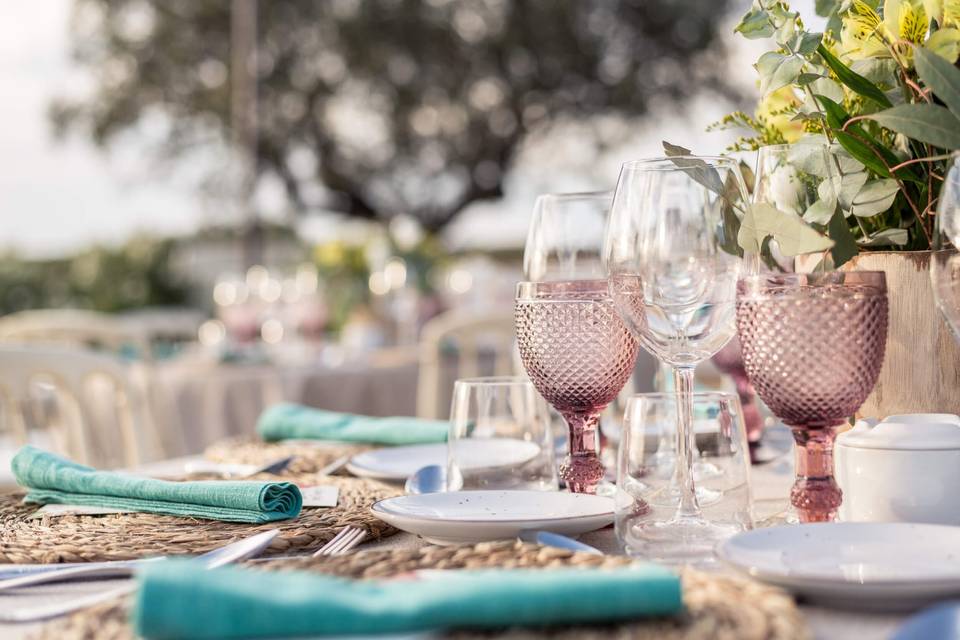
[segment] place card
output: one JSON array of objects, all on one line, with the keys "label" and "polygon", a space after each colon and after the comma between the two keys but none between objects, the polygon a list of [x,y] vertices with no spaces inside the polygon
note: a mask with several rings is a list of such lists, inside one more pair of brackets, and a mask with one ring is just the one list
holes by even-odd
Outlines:
[{"label": "place card", "polygon": [[77,505],[55,504],[48,504],[43,506],[28,516],[29,519],[40,519],[44,517],[56,517],[70,515],[105,515],[114,514],[133,513],[133,511],[121,509],[102,507]]},{"label": "place card", "polygon": [[303,498],[303,507],[333,507],[337,506],[339,494],[339,488],[335,486],[325,485],[320,486],[306,487],[299,487]]}]

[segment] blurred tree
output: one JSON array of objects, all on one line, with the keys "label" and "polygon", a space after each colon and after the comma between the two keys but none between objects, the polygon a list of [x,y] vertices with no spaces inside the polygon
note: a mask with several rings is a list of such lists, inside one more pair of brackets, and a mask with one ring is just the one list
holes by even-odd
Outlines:
[{"label": "blurred tree", "polygon": [[[565,118],[615,114],[631,117],[643,114],[652,97],[678,100],[704,88],[730,94],[724,82],[725,56],[715,34],[730,0],[271,0],[258,3],[258,173],[280,178],[295,209],[327,208],[370,219],[408,212],[433,231],[443,226],[468,202],[500,195],[503,176],[519,143],[528,132]],[[75,60],[90,73],[93,88],[86,96],[58,99],[50,110],[58,132],[80,128],[102,146],[148,120],[163,122],[167,132],[158,150],[160,157],[175,158],[211,137],[229,141],[230,1],[220,0],[75,0],[73,39]]]}]

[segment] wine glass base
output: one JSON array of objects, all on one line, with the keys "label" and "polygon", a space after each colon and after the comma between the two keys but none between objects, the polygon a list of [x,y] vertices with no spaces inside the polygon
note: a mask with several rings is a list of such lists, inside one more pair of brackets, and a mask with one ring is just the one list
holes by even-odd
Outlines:
[{"label": "wine glass base", "polygon": [[696,518],[676,518],[661,522],[648,522],[633,525],[630,532],[628,553],[659,563],[674,565],[690,565],[705,566],[716,564],[715,546],[742,530],[734,524],[727,525],[710,522]]}]

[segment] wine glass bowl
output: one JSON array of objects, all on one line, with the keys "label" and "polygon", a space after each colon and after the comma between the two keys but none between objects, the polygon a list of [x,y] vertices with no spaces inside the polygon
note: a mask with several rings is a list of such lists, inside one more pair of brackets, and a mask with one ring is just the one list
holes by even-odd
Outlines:
[{"label": "wine glass bowl", "polygon": [[524,368],[539,392],[566,419],[570,434],[570,452],[561,465],[561,477],[572,492],[594,493],[605,472],[597,451],[597,431],[601,412],[619,393],[632,373],[638,351],[638,345],[620,318],[609,296],[606,279],[560,282],[522,282],[518,285],[515,309],[515,319],[518,345]]},{"label": "wine glass bowl", "polygon": [[745,369],[755,390],[774,414],[790,427],[797,445],[797,480],[791,492],[791,502],[803,522],[833,521],[843,496],[833,477],[832,449],[836,428],[857,411],[874,387],[882,366],[887,336],[888,308],[885,279],[883,272],[834,272],[815,274],[765,274],[743,278],[738,284],[737,325]]}]

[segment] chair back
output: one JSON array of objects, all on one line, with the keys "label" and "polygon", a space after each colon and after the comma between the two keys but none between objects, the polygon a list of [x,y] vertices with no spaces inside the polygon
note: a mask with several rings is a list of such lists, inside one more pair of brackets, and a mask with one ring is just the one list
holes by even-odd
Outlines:
[{"label": "chair back", "polygon": [[47,309],[17,312],[0,318],[0,343],[57,345],[102,350],[117,353],[133,348],[143,359],[151,359],[151,343],[149,334],[115,315],[92,311],[73,309]]},{"label": "chair back", "polygon": [[418,417],[433,419],[447,417],[450,406],[450,395],[454,379],[490,375],[512,375],[516,370],[514,366],[514,321],[512,313],[479,314],[472,310],[454,310],[433,318],[425,324],[421,333],[419,349],[419,368],[417,410]]},{"label": "chair back", "polygon": [[132,467],[163,455],[146,400],[139,370],[112,356],[88,350],[26,345],[0,345],[0,399],[4,424],[14,444],[18,446],[31,441],[31,431],[46,431],[52,444],[59,452],[81,463],[99,467]]}]

